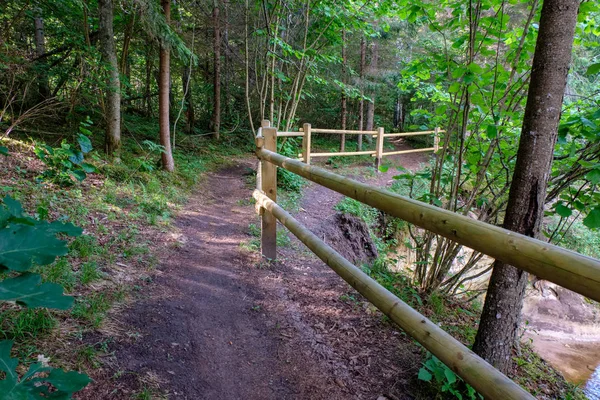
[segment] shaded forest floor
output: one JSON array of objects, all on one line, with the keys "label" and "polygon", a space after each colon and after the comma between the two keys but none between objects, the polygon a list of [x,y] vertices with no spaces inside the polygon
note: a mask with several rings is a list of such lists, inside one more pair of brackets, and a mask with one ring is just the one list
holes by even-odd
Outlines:
[{"label": "shaded forest floor", "polygon": [[[65,218],[85,228],[84,235],[70,244],[71,253],[41,272],[46,280],[62,284],[77,299],[73,310],[65,312],[38,310],[22,312],[15,305],[4,304],[0,309],[0,336],[17,340],[17,356],[32,363],[39,354],[50,355],[56,366],[86,371],[95,381],[74,397],[80,399],[144,399],[167,398],[196,399],[404,399],[436,397],[437,388],[416,379],[426,353],[281,227],[278,239],[280,246],[278,262],[267,263],[261,260],[256,248],[258,219],[251,200],[256,160],[233,139],[216,150],[211,142],[187,142],[185,150],[176,154],[179,169],[176,175],[144,170],[154,156],[132,139],[122,164],[109,164],[95,159],[102,174],[93,174],[76,187],[64,189],[35,179],[44,167],[32,154],[32,145],[17,140],[7,143],[12,156],[2,160],[1,191],[21,200],[29,213],[47,213],[50,219]],[[305,185],[300,193],[282,193],[280,203],[313,231],[319,232],[330,221],[343,197],[317,185]],[[370,156],[319,161],[339,173],[380,186],[390,185],[398,164],[413,170],[429,158],[427,154],[411,154],[388,160],[392,167],[383,174],[374,170]],[[476,328],[476,314],[459,313],[457,305],[445,304],[436,314],[426,298],[421,311],[467,343]],[[561,398],[553,395],[559,380],[535,358],[527,358],[528,364],[535,364],[536,382],[546,382],[541,398]],[[451,325],[459,314],[468,330]],[[150,138],[154,133],[149,129],[136,134]],[[392,282],[397,276],[383,276]]]},{"label": "shaded forest floor", "polygon": [[[379,313],[298,242],[280,233],[282,244],[277,262],[267,263],[247,244],[254,239],[250,232],[257,220],[250,198],[256,161],[241,159],[208,177],[177,216],[173,228],[162,235],[157,272],[153,281],[131,306],[112,316],[112,322],[120,327],[114,330],[103,366],[93,374],[96,382],[79,394],[78,398],[100,399],[111,398],[118,399],[141,394],[187,399],[316,399],[377,398],[383,395],[391,399],[408,397],[406,387],[420,367],[421,350],[408,340]],[[309,185],[300,201],[298,216],[310,229],[316,229],[330,215],[342,196],[315,185]],[[370,179],[382,183],[393,175],[391,171],[385,174],[370,173]],[[414,155],[405,159],[414,168],[425,156]],[[88,340],[94,342],[103,341],[92,334]]]}]

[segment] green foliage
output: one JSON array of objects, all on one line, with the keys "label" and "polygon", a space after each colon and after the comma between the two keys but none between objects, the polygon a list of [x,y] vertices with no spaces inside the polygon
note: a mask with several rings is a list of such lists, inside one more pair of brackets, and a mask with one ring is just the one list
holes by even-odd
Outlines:
[{"label": "green foliage", "polygon": [[467,384],[447,366],[434,356],[429,353],[427,360],[423,363],[423,367],[419,370],[418,379],[436,385],[442,393],[447,393],[460,400],[464,399],[473,400],[483,399],[483,397],[474,390],[471,386]]},{"label": "green foliage", "polygon": [[364,204],[358,201],[348,197],[344,197],[344,199],[335,205],[334,209],[343,213],[347,213],[355,216],[360,218],[369,226],[375,225],[377,220],[378,210],[374,208]]},{"label": "green foliage", "polygon": [[51,223],[34,219],[25,215],[19,202],[7,196],[0,207],[0,267],[21,275],[13,275],[0,282],[0,299],[4,301],[13,301],[29,307],[48,307],[62,309],[68,309],[72,303],[72,298],[62,294],[62,286],[50,283],[42,283],[40,275],[29,273],[34,263],[41,265],[47,265],[53,262],[57,256],[66,254],[68,250],[65,241],[56,238],[56,234],[65,234],[71,236],[77,236],[81,234],[81,229],[71,224],[56,221]]},{"label": "green foliage", "polygon": [[53,148],[46,144],[37,143],[34,151],[37,157],[45,164],[47,168],[38,178],[38,179],[52,182],[64,186],[72,186],[75,182],[84,180],[88,173],[97,172],[96,167],[91,164],[84,162],[84,156],[92,150],[92,145],[88,135],[92,132],[88,129],[92,123],[89,119],[80,123],[79,132],[77,136],[78,150],[74,145],[70,144],[65,140],[62,141],[61,146],[57,148]]},{"label": "green foliage", "polygon": [[156,169],[157,161],[149,158],[157,155],[161,156],[160,155],[165,152],[165,147],[150,140],[146,140],[142,142],[145,148],[145,155],[140,158],[136,158],[134,161],[134,165],[137,165],[137,170],[144,172],[151,172]]},{"label": "green foliage", "polygon": [[87,375],[72,371],[66,373],[65,370],[48,367],[44,362],[32,363],[26,373],[20,377],[17,372],[18,360],[10,357],[13,341],[8,340],[0,341],[0,371],[5,372],[5,378],[0,381],[0,392],[3,400],[39,400],[51,398],[56,399],[70,399],[74,393],[82,389],[92,381]]},{"label": "green foliage", "polygon": [[[67,254],[66,242],[55,237],[59,234],[78,236],[82,230],[69,223],[40,221],[25,215],[19,202],[7,196],[0,207],[0,268],[10,271],[10,275],[0,282],[0,301],[13,301],[20,305],[30,308],[44,308],[66,309],[70,308],[74,298],[63,295],[63,287],[54,283],[43,283],[40,275],[29,272],[34,264],[43,265],[51,264],[57,256]],[[75,372],[66,372],[37,363],[30,366],[28,372],[19,379],[16,369],[19,361],[10,357],[13,341],[0,341],[0,371],[5,372],[5,379],[0,381],[0,391],[3,395],[2,399],[10,400],[58,398],[69,399],[73,393],[80,390],[91,381],[86,375]],[[34,334],[40,330],[51,328],[55,322],[39,313],[28,311],[13,320],[13,334]]]}]

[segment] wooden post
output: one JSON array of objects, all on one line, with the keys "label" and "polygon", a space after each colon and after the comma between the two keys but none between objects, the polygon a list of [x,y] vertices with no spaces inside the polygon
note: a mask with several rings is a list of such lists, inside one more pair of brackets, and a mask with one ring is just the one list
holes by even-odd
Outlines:
[{"label": "wooden post", "polygon": [[377,130],[376,151],[376,167],[378,171],[381,166],[383,153],[384,133],[384,128],[380,126]]},{"label": "wooden post", "polygon": [[[270,211],[264,209],[262,214],[261,223],[261,252],[264,257],[272,260],[276,260],[276,232],[277,220]],[[271,200],[276,201],[277,187],[277,167],[273,164],[266,161],[261,161],[261,189]],[[276,136],[277,136],[276,128],[270,127],[270,122],[265,120],[261,122],[262,129],[262,133],[264,140],[264,149],[277,152]]]},{"label": "wooden post", "polygon": [[437,153],[439,149],[439,127],[436,127],[434,130],[434,153]]},{"label": "wooden post", "polygon": [[311,124],[307,123],[303,124],[303,130],[304,134],[303,139],[303,158],[305,163],[309,165],[310,165],[311,154]]}]

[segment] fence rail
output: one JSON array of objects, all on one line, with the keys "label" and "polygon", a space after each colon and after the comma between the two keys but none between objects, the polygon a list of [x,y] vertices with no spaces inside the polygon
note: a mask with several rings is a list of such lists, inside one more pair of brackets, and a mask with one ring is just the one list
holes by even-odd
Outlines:
[{"label": "fence rail", "polygon": [[[383,157],[393,155],[432,151],[436,153],[439,149],[439,134],[445,132],[436,128],[435,130],[415,132],[393,133],[385,133],[382,127],[375,130],[361,131],[363,130],[348,130],[330,129],[312,128],[310,124],[304,124],[302,128],[297,132],[276,132],[276,137],[302,137],[303,154],[299,155],[301,160],[310,165],[312,157],[324,157],[347,156],[370,155],[376,158],[376,166],[380,167]],[[376,138],[376,150],[371,151],[339,152],[330,152],[312,153],[311,149],[312,133],[342,134],[343,138],[346,134],[355,135],[369,135]],[[434,134],[434,146],[427,148],[386,152],[383,151],[383,147],[385,138],[429,135]]]},{"label": "fence rail", "polygon": [[[409,334],[454,371],[486,398],[495,399],[534,399],[532,396],[448,334],[378,284],[327,245],[276,204],[276,167],[283,168],[316,183],[428,230],[529,272],[600,302],[600,261],[529,237],[488,224],[372,186],[356,181],[281,155],[276,153],[276,129],[265,127],[266,121],[256,140],[256,154],[261,162],[260,177],[257,190],[254,194],[262,215],[262,254],[269,258],[276,258],[276,219],[285,226],[337,273]],[[310,135],[310,127],[305,124],[304,133]]]}]

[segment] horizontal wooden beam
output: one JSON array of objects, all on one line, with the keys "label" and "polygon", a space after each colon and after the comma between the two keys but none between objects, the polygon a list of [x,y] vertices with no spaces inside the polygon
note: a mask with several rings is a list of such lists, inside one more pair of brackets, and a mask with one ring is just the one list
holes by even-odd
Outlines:
[{"label": "horizontal wooden beam", "polygon": [[277,137],[299,137],[304,136],[304,132],[280,132],[278,131],[277,133]]},{"label": "horizontal wooden beam", "polygon": [[258,204],[273,215],[325,263],[380,310],[388,316],[406,332],[471,385],[486,398],[492,399],[513,400],[533,399],[535,398],[434,323],[413,309],[335,251],[269,198],[261,191],[256,190],[253,195]]},{"label": "horizontal wooden beam", "polygon": [[312,167],[298,161],[267,150],[261,150],[256,153],[260,159],[268,161],[321,185],[409,222],[509,264],[531,273],[542,279],[550,281],[600,302],[600,261],[554,245],[489,224],[425,203],[414,200],[383,189],[372,186],[338,175],[317,167]]},{"label": "horizontal wooden beam", "polygon": [[[390,133],[384,134],[384,137],[404,137],[413,136],[426,135],[436,133],[435,129],[432,131],[426,131],[414,132],[394,133]],[[446,131],[440,130],[439,129],[438,133],[442,133]]]},{"label": "horizontal wooden beam", "polygon": [[423,152],[431,151],[435,151],[437,149],[434,147],[430,148],[415,149],[407,150],[403,150],[388,152],[383,153],[382,156],[396,155],[401,154],[405,154]]},{"label": "horizontal wooden beam", "polygon": [[375,151],[359,151],[355,152],[341,152],[319,153],[311,153],[311,157],[322,157],[341,156],[345,156],[366,155],[373,155],[377,152]]},{"label": "horizontal wooden beam", "polygon": [[314,133],[325,133],[346,134],[369,134],[376,135],[378,131],[371,131],[349,130],[345,130],[327,129],[323,129],[311,128],[311,132]]}]

